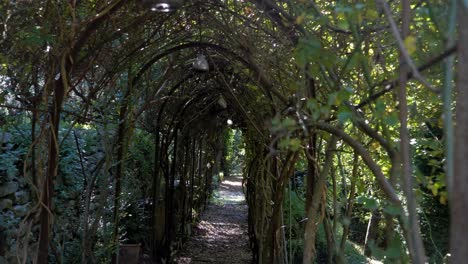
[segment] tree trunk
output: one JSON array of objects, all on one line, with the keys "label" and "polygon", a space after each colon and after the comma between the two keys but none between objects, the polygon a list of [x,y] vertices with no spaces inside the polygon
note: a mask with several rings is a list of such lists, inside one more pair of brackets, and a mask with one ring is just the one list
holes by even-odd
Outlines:
[{"label": "tree trunk", "polygon": [[[35,143],[36,137],[36,125],[37,121],[38,113],[35,109],[33,112],[32,110],[31,130],[31,140],[32,144],[31,155],[31,176],[33,183],[33,184],[37,189],[38,185],[37,173],[36,164],[36,141]],[[34,104],[33,109],[37,108],[36,104]]]},{"label": "tree trunk", "polygon": [[465,263],[468,258],[468,226],[466,222],[468,215],[468,163],[466,159],[468,156],[468,48],[468,14],[468,6],[465,1],[460,0],[458,6],[458,28],[459,32],[458,49],[457,97],[456,108],[456,117],[454,159],[454,172],[450,193],[450,210],[451,218],[450,243],[451,263]]},{"label": "tree trunk", "polygon": [[356,191],[356,183],[358,175],[359,156],[355,151],[353,161],[353,165],[351,179],[351,184],[349,192],[349,196],[347,200],[347,205],[344,217],[349,221],[343,225],[343,233],[341,238],[340,247],[340,257],[343,257],[344,255],[345,246],[347,238],[349,234],[349,228],[351,220],[352,212],[354,204],[354,199]]},{"label": "tree trunk", "polygon": [[158,254],[158,251],[160,247],[160,241],[158,241],[156,229],[159,228],[157,218],[157,214],[159,205],[160,189],[161,184],[160,169],[160,146],[161,148],[160,139],[160,134],[159,121],[156,127],[154,143],[155,148],[154,153],[153,176],[152,192],[153,196],[152,217],[152,227],[153,225],[152,232],[153,237],[152,240],[153,245],[152,252],[153,258],[156,259]]},{"label": "tree trunk", "polygon": [[174,133],[173,156],[168,182],[166,182],[166,230],[165,235],[166,239],[165,244],[165,257],[170,259],[171,253],[171,245],[174,240],[175,236],[175,232],[174,225],[175,227],[174,218],[174,204],[175,182],[175,177],[177,165],[177,160],[178,138],[178,131],[179,129],[177,124],[173,132]]},{"label": "tree trunk", "polygon": [[316,254],[315,244],[318,221],[319,221],[318,214],[318,210],[320,206],[322,199],[323,192],[326,187],[326,178],[329,172],[333,162],[333,153],[337,140],[335,136],[332,136],[328,142],[325,156],[325,160],[323,168],[313,187],[312,193],[312,197],[306,197],[311,200],[308,201],[308,205],[306,208],[306,213],[307,221],[305,227],[304,239],[304,243],[303,264],[313,264]]},{"label": "tree trunk", "polygon": [[129,85],[120,106],[119,113],[119,122],[118,126],[116,147],[117,149],[117,155],[116,157],[118,162],[115,175],[115,184],[114,205],[113,216],[114,220],[113,241],[114,245],[118,248],[112,253],[112,263],[117,263],[118,252],[119,238],[119,227],[120,223],[119,210],[120,206],[121,184],[121,179],[123,175],[125,167],[124,166],[124,160],[126,145],[126,137],[127,123],[126,121],[129,103],[130,96],[132,92],[131,82],[129,82]]},{"label": "tree trunk", "polygon": [[195,176],[196,162],[198,158],[197,156],[196,145],[197,141],[193,139],[192,144],[192,161],[190,175],[191,180],[190,181],[190,189],[189,208],[189,213],[188,218],[189,216],[189,221],[192,222],[193,218],[192,209],[194,206],[194,184]]},{"label": "tree trunk", "polygon": [[51,126],[49,132],[49,144],[48,153],[47,172],[46,177],[43,183],[42,201],[42,205],[40,215],[40,231],[38,244],[39,244],[37,259],[37,264],[48,264],[48,256],[50,237],[50,232],[52,201],[54,186],[54,180],[57,175],[59,156],[59,146],[57,141],[60,122],[60,115],[64,98],[64,94],[65,90],[63,85],[62,78],[61,78],[53,83],[54,93],[54,98],[52,107],[50,111],[50,122]]},{"label": "tree trunk", "polygon": [[180,196],[181,204],[181,209],[180,207],[181,213],[181,229],[180,227],[181,234],[183,239],[185,239],[186,232],[187,212],[187,176],[189,165],[190,142],[186,139],[184,146],[184,151],[183,170],[181,174],[180,182],[181,198]]},{"label": "tree trunk", "polygon": [[[407,89],[408,72],[410,72],[410,68],[403,55],[404,54],[400,54],[400,69],[398,94],[399,108],[400,130],[400,139],[401,173],[403,191],[407,200],[408,225],[408,234],[407,238],[409,252],[414,263],[425,263],[426,260],[424,247],[421,236],[419,221],[417,213],[417,205],[413,190],[413,179],[411,155],[409,132],[407,124],[408,120]],[[411,13],[410,0],[404,0],[400,3],[402,4],[402,21],[401,38],[405,39],[409,36],[410,30]]]},{"label": "tree trunk", "polygon": [[[330,218],[330,213],[326,208],[325,213],[325,217],[323,221],[323,224],[326,237],[327,247],[327,264],[332,264],[334,263],[335,255],[335,240],[334,235],[335,237],[335,233],[333,230],[332,222]],[[323,202],[326,203],[326,199],[323,199]]]},{"label": "tree trunk", "polygon": [[[284,166],[282,170],[280,175],[277,175],[276,188],[273,195],[273,214],[271,218],[271,222],[269,231],[269,235],[272,242],[269,257],[272,259],[264,259],[265,262],[268,263],[268,261],[272,263],[284,263],[285,256],[284,255],[284,245],[282,237],[283,237],[284,231],[281,227],[282,225],[283,207],[282,206],[284,193],[287,181],[294,173],[294,167],[298,158],[298,152],[295,153],[288,155],[284,163],[283,162]],[[278,163],[273,162],[274,170],[278,171],[275,167]]]}]

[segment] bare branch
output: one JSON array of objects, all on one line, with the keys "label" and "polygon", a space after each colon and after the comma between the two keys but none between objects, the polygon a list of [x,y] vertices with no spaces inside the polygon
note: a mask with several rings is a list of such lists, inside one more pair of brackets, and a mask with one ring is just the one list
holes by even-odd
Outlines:
[{"label": "bare branch", "polygon": [[340,138],[345,142],[351,147],[362,157],[362,159],[376,177],[378,183],[384,192],[392,203],[400,205],[401,203],[399,198],[394,189],[383,173],[380,167],[372,158],[370,154],[362,144],[354,139],[349,135],[342,130],[330,125],[323,122],[316,123],[314,126],[319,129],[330,133]]}]

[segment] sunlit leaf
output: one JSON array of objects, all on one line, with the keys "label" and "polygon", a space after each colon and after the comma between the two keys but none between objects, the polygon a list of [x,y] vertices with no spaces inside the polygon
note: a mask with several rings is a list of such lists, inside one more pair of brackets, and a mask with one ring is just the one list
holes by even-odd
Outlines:
[{"label": "sunlit leaf", "polygon": [[365,17],[372,20],[377,19],[379,16],[378,12],[376,10],[372,9],[367,9],[366,14],[365,12]]},{"label": "sunlit leaf", "polygon": [[305,18],[305,15],[304,14],[299,16],[296,18],[296,24],[301,25],[303,22]]},{"label": "sunlit leaf", "polygon": [[439,202],[444,205],[448,204],[447,203],[447,197],[446,196],[442,196],[442,194],[439,198]]},{"label": "sunlit leaf", "polygon": [[407,37],[406,38],[404,41],[404,45],[409,54],[412,55],[416,50],[417,49],[416,44],[416,38],[412,35],[411,35]]}]

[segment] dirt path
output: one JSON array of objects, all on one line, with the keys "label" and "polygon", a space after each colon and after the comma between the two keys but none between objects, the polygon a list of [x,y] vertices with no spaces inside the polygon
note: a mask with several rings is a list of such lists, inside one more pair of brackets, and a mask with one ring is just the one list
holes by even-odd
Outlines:
[{"label": "dirt path", "polygon": [[248,240],[247,213],[247,207],[242,189],[242,178],[231,177],[224,180],[220,185],[218,190],[215,194],[215,201],[209,204],[206,210],[202,215],[200,223],[194,228],[192,236],[178,255],[176,259],[176,263],[228,263],[232,264],[243,263],[250,263],[252,258]]}]

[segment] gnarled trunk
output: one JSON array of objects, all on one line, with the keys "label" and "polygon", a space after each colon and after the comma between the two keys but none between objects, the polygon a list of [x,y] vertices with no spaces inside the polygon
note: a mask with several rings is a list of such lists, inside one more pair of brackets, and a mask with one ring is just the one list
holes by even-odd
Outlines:
[{"label": "gnarled trunk", "polygon": [[52,107],[50,111],[50,122],[51,126],[49,130],[49,146],[48,153],[47,172],[46,177],[43,183],[43,188],[41,204],[40,225],[39,245],[37,259],[37,264],[48,264],[48,255],[50,239],[50,233],[52,202],[54,191],[54,180],[57,175],[59,156],[58,134],[60,122],[60,116],[64,99],[64,95],[65,89],[63,85],[62,78],[61,78],[53,83],[54,93],[54,98]]}]

